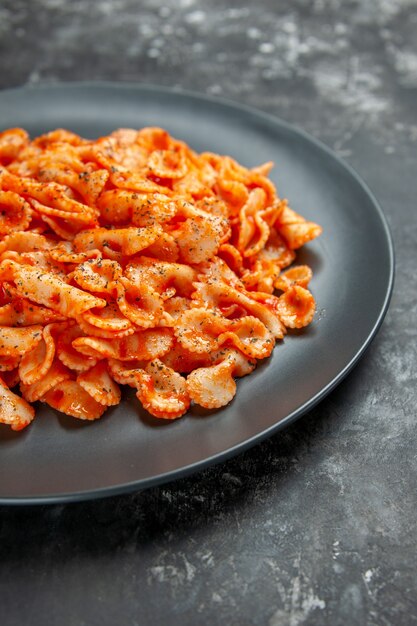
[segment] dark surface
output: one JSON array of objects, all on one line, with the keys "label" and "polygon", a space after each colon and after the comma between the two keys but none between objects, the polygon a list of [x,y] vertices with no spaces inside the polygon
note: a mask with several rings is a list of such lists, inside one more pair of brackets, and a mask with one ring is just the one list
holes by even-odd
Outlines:
[{"label": "dark surface", "polygon": [[[269,116],[211,99],[167,90],[126,85],[73,83],[69,85],[8,90],[0,93],[0,117],[4,127],[23,126],[33,137],[60,126],[88,136],[99,137],[122,124],[127,127],[163,126],[197,150],[232,155],[250,168],[269,159],[275,162],[279,175],[271,174],[283,197],[291,198],[291,206],[322,226],[323,236],[298,253],[297,263],[309,263],[315,273],[311,285],[319,306],[313,323],[303,332],[290,332],[283,342],[278,342],[272,356],[251,375],[240,381],[235,399],[222,410],[207,412],[193,407],[184,419],[170,422],[153,420],[130,393],[102,419],[93,423],[85,423],[55,415],[47,405],[38,406],[35,423],[23,433],[12,433],[8,428],[0,431],[0,503],[12,499],[55,501],[84,498],[89,493],[95,496],[152,486],[229,457],[291,422],[311,408],[345,376],[363,353],[380,326],[388,305],[393,279],[393,251],[387,226],[380,209],[354,173],[325,148],[303,134]],[[373,236],[372,256],[369,255],[369,232]],[[339,293],[335,298],[335,285],[339,285]]]},{"label": "dark surface", "polygon": [[293,426],[231,461],[170,485],[108,500],[70,505],[1,509],[0,610],[1,624],[245,624],[276,626],[283,624],[413,624],[417,622],[415,549],[416,471],[416,312],[417,82],[416,3],[412,0],[337,1],[290,1],[232,4],[194,0],[172,3],[98,0],[94,2],[3,1],[0,6],[0,86],[6,87],[31,82],[84,79],[114,79],[174,85],[219,95],[250,104],[296,124],[327,143],[356,168],[382,203],[393,233],[397,259],[396,285],[391,307],[380,333],[359,365],[330,396]]}]

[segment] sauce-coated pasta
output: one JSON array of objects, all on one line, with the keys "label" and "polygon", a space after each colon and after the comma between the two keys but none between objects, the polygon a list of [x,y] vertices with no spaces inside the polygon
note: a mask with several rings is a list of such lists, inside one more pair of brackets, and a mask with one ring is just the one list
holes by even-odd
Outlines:
[{"label": "sauce-coated pasta", "polygon": [[39,401],[76,418],[93,421],[121,400],[120,384],[133,387],[143,408],[157,418],[172,419],[183,416],[193,403],[212,410],[229,404],[236,392],[235,378],[251,374],[258,360],[270,357],[276,342],[290,329],[305,327],[312,321],[316,305],[308,286],[313,274],[308,266],[292,266],[296,250],[319,235],[322,229],[290,209],[285,199],[280,199],[269,176],[272,162],[248,170],[230,157],[209,153],[198,154],[161,128],[121,129],[97,140],[88,140],[61,128],[31,140],[24,130],[17,128],[0,132],[0,421],[19,431],[34,419],[33,402]]}]

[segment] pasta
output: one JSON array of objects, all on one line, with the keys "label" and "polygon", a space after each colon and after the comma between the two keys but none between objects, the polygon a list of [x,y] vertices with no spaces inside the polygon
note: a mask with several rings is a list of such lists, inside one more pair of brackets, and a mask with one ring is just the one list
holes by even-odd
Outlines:
[{"label": "pasta", "polygon": [[121,400],[121,385],[132,386],[143,408],[157,418],[170,419],[182,417],[194,403],[211,410],[227,405],[236,394],[236,378],[251,374],[258,361],[270,357],[277,340],[282,340],[288,329],[305,328],[313,319],[316,303],[308,287],[313,272],[305,265],[293,266],[297,249],[321,234],[321,227],[301,217],[280,197],[268,176],[272,162],[248,170],[230,157],[209,153],[199,154],[161,128],[121,129],[97,140],[87,140],[67,130],[58,129],[31,140],[23,129],[15,128],[0,132],[0,421],[15,430],[24,429],[34,418],[33,402],[39,401],[77,419],[94,420]]}]

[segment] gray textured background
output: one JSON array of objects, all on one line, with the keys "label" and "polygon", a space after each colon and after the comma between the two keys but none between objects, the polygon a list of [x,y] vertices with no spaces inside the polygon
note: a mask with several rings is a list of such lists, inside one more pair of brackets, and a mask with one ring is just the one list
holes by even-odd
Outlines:
[{"label": "gray textured background", "polygon": [[149,82],[188,88],[250,104],[297,124],[329,145],[359,171],[383,205],[394,237],[397,259],[396,287],[387,319],[367,354],[349,377],[319,406],[288,429],[229,462],[173,484],[129,496],[72,505],[0,509],[0,622],[5,625],[209,624],[280,626],[366,624],[417,624],[416,575],[416,365],[415,348],[417,313],[416,267],[417,229],[417,0],[264,0],[260,2],[212,0],[147,1],[119,0],[31,0],[0,1],[0,88],[47,81],[104,79]]}]

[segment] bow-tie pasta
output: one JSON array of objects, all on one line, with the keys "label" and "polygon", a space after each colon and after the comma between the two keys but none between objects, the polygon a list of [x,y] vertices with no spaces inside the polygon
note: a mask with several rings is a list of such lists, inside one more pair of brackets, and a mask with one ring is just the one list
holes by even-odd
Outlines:
[{"label": "bow-tie pasta", "polygon": [[31,140],[25,130],[17,128],[0,132],[0,421],[15,430],[24,429],[36,415],[31,403],[39,401],[76,418],[93,421],[121,400],[121,385],[131,386],[145,410],[157,418],[172,419],[183,416],[193,403],[212,410],[229,404],[236,392],[236,378],[250,374],[259,360],[268,358],[288,329],[301,328],[312,322],[316,304],[308,286],[313,272],[305,265],[293,266],[297,249],[321,234],[320,226],[303,218],[280,199],[269,175],[272,162],[248,170],[229,156],[196,152],[161,128],[121,129],[97,140],[88,140],[61,128]]}]

